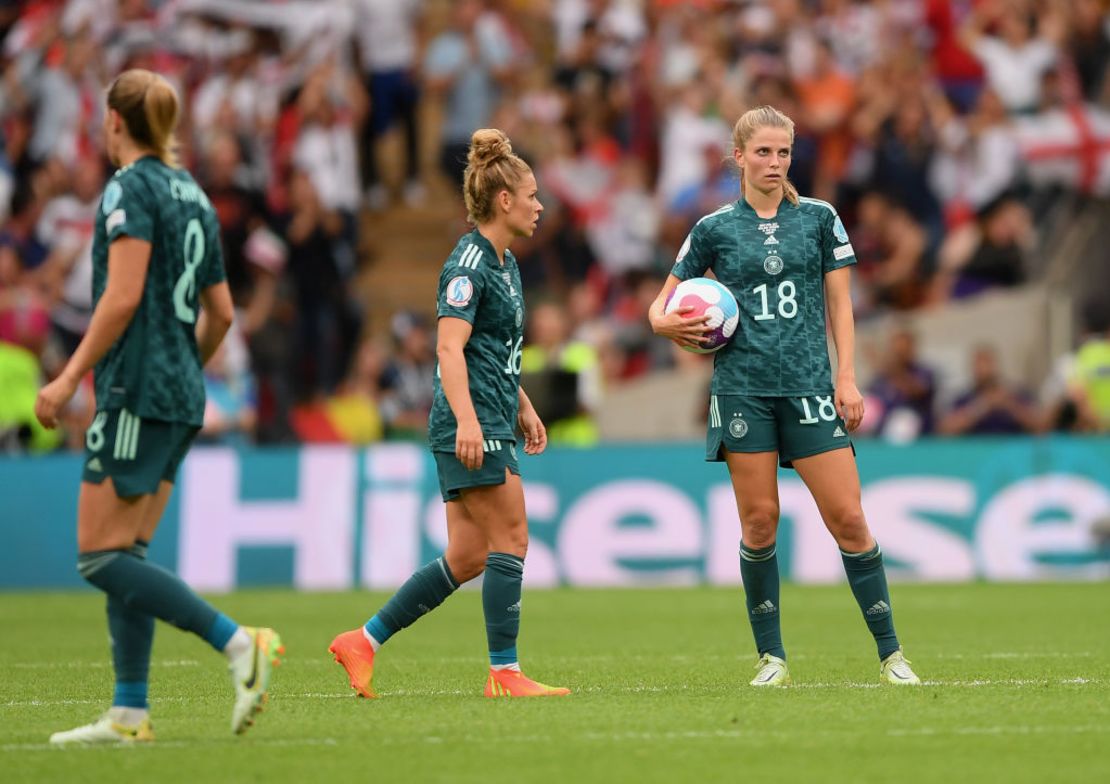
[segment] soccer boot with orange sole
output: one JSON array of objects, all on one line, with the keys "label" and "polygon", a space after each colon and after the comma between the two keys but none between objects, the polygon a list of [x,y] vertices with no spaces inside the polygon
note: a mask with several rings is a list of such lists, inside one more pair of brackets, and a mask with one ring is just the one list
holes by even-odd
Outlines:
[{"label": "soccer boot with orange sole", "polygon": [[571,693],[569,689],[561,687],[553,687],[533,681],[517,670],[506,669],[500,670],[491,669],[486,684],[484,693],[486,697],[532,697],[565,696]]},{"label": "soccer boot with orange sole", "polygon": [[377,698],[372,686],[372,680],[375,652],[371,644],[366,638],[362,626],[354,630],[342,633],[334,638],[328,649],[334,656],[335,661],[343,666],[348,676],[350,685],[362,698]]}]

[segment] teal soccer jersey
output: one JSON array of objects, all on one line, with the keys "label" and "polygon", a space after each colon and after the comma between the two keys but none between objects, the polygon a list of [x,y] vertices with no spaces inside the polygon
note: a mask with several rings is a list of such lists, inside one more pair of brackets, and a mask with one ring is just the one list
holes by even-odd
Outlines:
[{"label": "teal soccer jersey", "polygon": [[93,297],[98,302],[107,285],[109,244],[125,235],[151,243],[151,254],[142,299],[126,331],[97,364],[94,372],[97,406],[100,411],[124,409],[139,417],[201,426],[205,404],[203,376],[194,331],[199,309],[198,292],[225,279],[216,215],[207,197],[186,171],[170,167],[154,156],[144,157],[117,171],[105,188],[96,220],[93,249]]},{"label": "teal soccer jersey", "polygon": [[[506,249],[504,265],[500,264],[492,245],[476,229],[462,237],[444,265],[438,285],[437,316],[463,319],[472,325],[472,332],[464,351],[469,381],[469,391],[485,439],[514,442],[518,408],[523,336],[524,306],[519,269],[512,254]],[[437,368],[434,384],[434,399],[429,422],[429,442],[432,450],[454,452],[457,424],[443,391]]]},{"label": "teal soccer jersey", "polygon": [[709,270],[733,293],[739,305],[740,321],[734,339],[715,355],[712,391],[716,395],[803,396],[832,393],[832,382],[826,334],[824,275],[833,270],[856,262],[846,231],[834,208],[821,200],[802,198],[797,206],[783,199],[775,218],[760,218],[743,198],[706,216],[696,224],[681,249],[672,271],[681,280],[702,276]]}]

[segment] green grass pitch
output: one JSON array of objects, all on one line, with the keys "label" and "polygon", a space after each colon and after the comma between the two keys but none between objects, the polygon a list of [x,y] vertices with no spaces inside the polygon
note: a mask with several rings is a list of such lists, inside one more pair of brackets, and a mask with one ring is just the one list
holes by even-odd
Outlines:
[{"label": "green grass pitch", "polygon": [[333,635],[361,623],[384,597],[368,593],[301,594],[285,591],[248,591],[217,599],[217,605],[242,622],[274,624],[284,635],[288,654],[272,685],[270,705],[249,734],[235,739],[228,731],[231,691],[221,659],[198,640],[164,625],[158,626],[152,671],[152,701],[157,743],[146,747],[54,750],[44,743],[51,732],[93,720],[106,705],[112,687],[102,597],[94,594],[5,594],[0,603],[0,781],[11,782],[409,782],[689,782],[734,781],[818,782],[1110,782],[1110,584],[894,586],[896,620],[907,654],[928,685],[911,691],[878,686],[875,649],[846,586],[784,588],[784,635],[796,686],[763,693],[746,687],[755,662],[739,589],[526,591],[521,652],[526,671],[543,682],[573,687],[573,697],[547,700],[484,700],[484,636],[478,591],[465,591],[389,643],[377,661],[378,701],[356,700],[325,648]]}]

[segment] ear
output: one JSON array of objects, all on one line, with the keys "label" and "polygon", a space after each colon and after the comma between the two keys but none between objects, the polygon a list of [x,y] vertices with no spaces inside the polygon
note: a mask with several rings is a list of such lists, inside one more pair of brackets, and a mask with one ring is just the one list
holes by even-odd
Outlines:
[{"label": "ear", "polygon": [[512,206],[513,197],[512,193],[507,189],[504,189],[498,192],[497,197],[498,203],[503,211],[508,212]]},{"label": "ear", "polygon": [[734,148],[733,153],[734,160],[738,168],[743,169],[743,156],[741,148]]}]

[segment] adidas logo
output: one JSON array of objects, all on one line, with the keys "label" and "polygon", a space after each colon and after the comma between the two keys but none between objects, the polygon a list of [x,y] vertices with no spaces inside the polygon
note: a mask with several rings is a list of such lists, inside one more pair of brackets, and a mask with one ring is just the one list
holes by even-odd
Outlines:
[{"label": "adidas logo", "polygon": [[844,437],[845,435],[843,429],[839,426],[837,426],[833,433],[833,437]]},{"label": "adidas logo", "polygon": [[519,599],[516,603],[506,608],[507,612],[520,613],[521,609],[521,602]]},{"label": "adidas logo", "polygon": [[889,613],[891,610],[890,606],[884,601],[880,600],[865,612],[867,616],[874,616]]},{"label": "adidas logo", "polygon": [[95,457],[90,460],[86,466],[88,470],[98,472],[103,472],[103,468],[101,463],[98,457]]},{"label": "adidas logo", "polygon": [[780,243],[773,235],[767,237],[763,244],[764,246],[771,245],[776,245]]},{"label": "adidas logo", "polygon": [[777,612],[777,609],[773,603],[769,600],[765,600],[765,601],[755,606],[751,611],[752,614],[767,614]]}]

